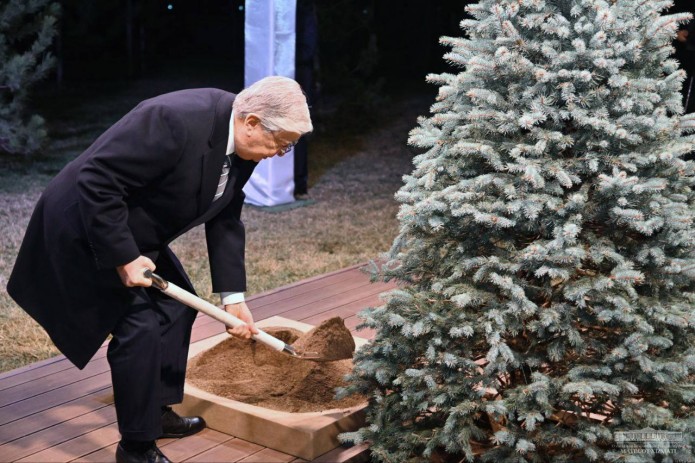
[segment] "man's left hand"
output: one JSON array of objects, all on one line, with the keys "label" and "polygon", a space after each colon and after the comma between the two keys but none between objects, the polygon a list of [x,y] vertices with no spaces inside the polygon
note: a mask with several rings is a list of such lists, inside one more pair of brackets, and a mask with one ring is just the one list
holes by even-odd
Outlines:
[{"label": "man's left hand", "polygon": [[247,324],[235,328],[227,327],[227,333],[239,338],[246,339],[250,339],[254,334],[258,334],[259,330],[255,327],[253,317],[248,307],[244,301],[239,303],[225,305],[225,311],[245,322]]}]

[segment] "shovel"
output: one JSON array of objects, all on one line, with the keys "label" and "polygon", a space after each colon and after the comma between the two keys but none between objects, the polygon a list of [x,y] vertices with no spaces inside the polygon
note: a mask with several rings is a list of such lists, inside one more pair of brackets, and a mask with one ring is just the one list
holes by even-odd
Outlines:
[{"label": "shovel", "polygon": [[[153,286],[165,294],[174,299],[225,324],[226,326],[235,327],[247,324],[243,321],[201,298],[166,280],[148,269],[144,271],[144,276],[151,279]],[[298,359],[321,362],[331,360],[319,356],[317,352],[309,352],[301,353],[296,351],[292,346],[273,336],[259,329],[259,333],[252,335],[252,339],[263,343],[275,350]]]}]

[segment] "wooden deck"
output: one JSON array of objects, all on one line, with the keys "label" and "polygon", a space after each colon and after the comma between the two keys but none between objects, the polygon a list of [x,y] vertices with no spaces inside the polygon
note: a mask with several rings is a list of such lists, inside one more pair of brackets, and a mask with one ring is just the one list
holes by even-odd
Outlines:
[{"label": "wooden deck", "polygon": [[[84,370],[77,370],[63,355],[0,374],[0,462],[115,462],[115,448],[119,438],[112,398],[110,373],[104,344]],[[370,284],[367,276],[357,266],[309,279],[248,298],[248,303],[257,321],[277,315],[311,324],[339,315],[353,332],[359,323],[355,313],[369,306],[380,305],[379,294],[395,286],[382,283]],[[174,461],[199,462],[299,462],[303,460],[207,428],[199,434],[181,439],[164,439],[157,442],[167,456]],[[320,462],[355,462],[369,460],[365,446],[335,449],[313,461]],[[222,324],[201,314],[194,324],[191,343],[196,342],[223,332]],[[374,333],[363,330],[356,334],[369,339]]]}]

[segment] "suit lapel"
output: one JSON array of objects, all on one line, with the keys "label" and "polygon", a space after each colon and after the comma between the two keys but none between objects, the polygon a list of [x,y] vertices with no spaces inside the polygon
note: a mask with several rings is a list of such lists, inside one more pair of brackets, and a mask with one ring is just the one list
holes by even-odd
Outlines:
[{"label": "suit lapel", "polygon": [[224,160],[227,142],[220,142],[204,155],[202,159],[202,183],[198,206],[197,204],[198,215],[203,214],[210,206],[218,186]]},{"label": "suit lapel", "polygon": [[[164,244],[168,245],[171,242],[191,229],[206,222],[220,212],[233,198],[236,190],[234,187],[241,173],[239,168],[234,161],[229,173],[228,182],[222,195],[217,201],[212,202],[203,213],[181,230]],[[236,156],[232,156],[233,160],[238,159]]]},{"label": "suit lapel", "polygon": [[226,93],[219,99],[215,109],[215,115],[214,122],[208,141],[208,147],[211,149],[202,157],[202,183],[200,195],[198,199],[198,214],[200,215],[206,212],[210,208],[219,180],[226,151],[229,134],[229,122],[232,110],[232,104],[234,100],[234,95]]},{"label": "suit lapel", "polygon": [[233,197],[235,188],[234,187],[239,176],[239,170],[235,163],[236,155],[231,155],[232,162],[228,176],[228,180],[223,193],[218,199],[210,204],[207,209],[199,219],[197,219],[200,223],[204,222],[213,217],[226,206]]}]

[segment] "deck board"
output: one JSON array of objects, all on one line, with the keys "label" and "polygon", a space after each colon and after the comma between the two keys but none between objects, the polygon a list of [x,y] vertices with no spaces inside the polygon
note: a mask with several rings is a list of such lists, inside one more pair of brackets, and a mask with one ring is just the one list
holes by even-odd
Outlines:
[{"label": "deck board", "polygon": [[78,383],[83,380],[109,371],[109,366],[105,356],[90,362],[83,370],[72,371],[70,375],[62,374],[62,371],[41,377],[40,381],[34,381],[17,385],[2,391],[0,395],[0,407],[25,399],[29,399],[50,390],[58,389],[71,384]]},{"label": "deck board", "polygon": [[116,421],[115,408],[106,406],[63,422],[59,427],[48,427],[41,430],[0,446],[0,456],[10,461],[18,460],[50,447],[57,445],[96,429],[112,424]]},{"label": "deck board", "polygon": [[205,430],[193,436],[183,439],[177,439],[168,444],[159,446],[172,461],[185,461],[235,438],[226,434],[210,429]]},{"label": "deck board", "polygon": [[103,402],[102,397],[105,391],[98,391],[98,392],[81,397],[57,407],[49,409],[42,413],[33,414],[14,421],[10,425],[2,427],[0,433],[0,445],[1,445],[66,421],[66,417],[77,417],[110,405]]},{"label": "deck board", "polygon": [[214,463],[219,463],[238,462],[263,449],[263,447],[253,443],[236,438],[232,438],[210,449],[184,461],[189,462]]},{"label": "deck board", "polygon": [[[117,427],[105,344],[84,369],[79,371],[63,355],[0,374],[0,454],[2,461],[35,462],[94,462],[115,461],[115,448],[120,437]],[[277,315],[314,325],[328,318],[340,316],[352,332],[360,322],[356,314],[364,308],[383,304],[378,296],[396,285],[380,283],[371,284],[367,275],[356,266],[305,280],[246,298],[257,321]],[[208,429],[198,434],[182,439],[159,440],[158,444],[173,461],[208,462],[301,462],[305,460],[251,443],[223,433]],[[314,461],[320,462],[356,462],[368,460],[367,447],[337,448]],[[199,315],[194,324],[191,342],[195,343],[224,331],[223,325],[206,315]],[[368,338],[374,335],[372,330],[363,330],[355,334]]]},{"label": "deck board", "polygon": [[[17,419],[61,405],[74,399],[80,397],[105,389],[110,385],[110,372],[105,372],[101,374],[87,378],[82,381],[70,384],[57,389],[49,390],[40,394],[13,403],[0,408],[0,424],[5,425]],[[2,436],[2,432],[0,427],[0,436]]]},{"label": "deck board", "polygon": [[47,463],[71,461],[72,460],[93,452],[106,446],[116,443],[121,438],[115,422],[108,425],[98,428],[74,438],[65,441],[57,445],[48,447],[43,450],[16,461],[23,463],[38,462]]},{"label": "deck board", "polygon": [[267,448],[265,448],[239,461],[243,463],[288,463],[292,461],[295,457],[290,455]]}]

